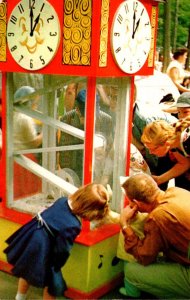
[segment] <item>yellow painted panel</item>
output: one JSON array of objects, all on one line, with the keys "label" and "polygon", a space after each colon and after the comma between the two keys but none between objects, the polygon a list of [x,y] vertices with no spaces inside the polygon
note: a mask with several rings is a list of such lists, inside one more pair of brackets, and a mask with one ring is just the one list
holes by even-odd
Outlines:
[{"label": "yellow painted panel", "polygon": [[0,250],[0,260],[5,261],[6,261],[6,257],[3,251],[6,248],[7,244],[5,242],[6,239],[20,227],[20,224],[15,223],[8,220],[2,219],[0,218],[1,237]]},{"label": "yellow painted panel", "polygon": [[84,291],[87,291],[88,286],[89,268],[90,267],[89,262],[89,247],[79,244],[74,244],[74,246],[71,251],[71,254],[66,264],[63,268],[63,275],[67,283],[68,287],[76,288],[77,289],[81,290],[81,287],[83,287]]},{"label": "yellow painted panel", "polygon": [[72,254],[63,269],[63,274],[68,286],[68,287],[72,288],[88,293],[111,281],[113,279],[118,275],[123,272],[123,262],[119,261],[116,265],[112,265],[113,260],[116,256],[118,239],[118,234],[92,246],[87,247],[83,245],[79,244],[75,244],[72,250]]},{"label": "yellow painted panel", "polygon": [[109,282],[119,274],[123,271],[123,262],[119,261],[116,257],[118,240],[118,235],[116,235],[112,237],[105,240],[101,243],[99,243],[93,246],[91,250],[91,255],[90,260],[91,264],[89,276],[90,279],[88,287],[88,291],[92,291],[94,289],[99,287],[105,283]]}]

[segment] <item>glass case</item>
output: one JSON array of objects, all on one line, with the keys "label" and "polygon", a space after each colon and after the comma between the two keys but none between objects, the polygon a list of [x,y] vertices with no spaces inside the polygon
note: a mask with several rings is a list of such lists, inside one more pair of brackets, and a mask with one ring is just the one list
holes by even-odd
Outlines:
[{"label": "glass case", "polygon": [[6,125],[7,143],[6,147],[7,171],[7,206],[18,211],[34,214],[50,205],[60,196],[72,193],[81,185],[87,183],[87,172],[93,182],[101,183],[112,190],[112,198],[111,205],[113,210],[120,211],[122,195],[118,177],[126,175],[126,161],[130,131],[129,117],[130,105],[129,101],[130,85],[130,78],[95,78],[95,99],[91,99],[88,92],[91,83],[86,77],[55,75],[48,75],[24,73],[8,73],[6,83],[7,98],[6,112],[7,116]]}]

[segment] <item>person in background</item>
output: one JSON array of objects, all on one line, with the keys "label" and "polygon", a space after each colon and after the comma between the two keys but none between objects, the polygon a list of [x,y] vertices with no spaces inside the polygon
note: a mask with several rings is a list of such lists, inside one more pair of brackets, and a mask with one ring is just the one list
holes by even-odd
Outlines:
[{"label": "person in background", "polygon": [[[20,150],[32,148],[36,148],[41,145],[42,141],[42,133],[38,135],[36,129],[34,120],[30,117],[25,114],[16,111],[14,112],[13,121],[13,128],[14,150]],[[33,87],[27,86],[23,86],[17,90],[14,95],[14,104],[17,105],[22,105],[26,107],[32,107],[34,101],[38,101],[39,96],[34,96],[34,98],[31,98],[32,93],[35,93],[35,89]],[[27,95],[31,95],[30,96],[29,100],[24,100],[27,102],[23,102],[22,98],[19,102],[19,98],[26,97]],[[35,104],[35,109],[36,107],[36,102]]]},{"label": "person in background", "polygon": [[150,169],[147,163],[143,157],[141,153],[137,148],[135,145],[131,144],[130,149],[130,161],[129,172],[129,176],[133,175],[140,172],[144,172],[148,174],[152,174],[151,173]]},{"label": "person in background", "polygon": [[190,87],[190,76],[185,76],[183,80],[182,85],[183,86],[189,89]]},{"label": "person in background", "polygon": [[[124,244],[125,250],[136,258],[137,262],[131,262],[125,265],[125,280],[126,284],[123,293],[127,296],[140,298],[141,290],[150,293],[160,299],[185,299],[189,298],[190,292],[190,250],[189,246],[190,236],[190,192],[184,189],[173,187],[168,188],[165,192],[159,189],[156,183],[150,175],[141,173],[129,177],[122,186],[129,200],[129,205],[121,211],[120,222],[125,241]],[[134,232],[130,225],[130,221],[138,211],[148,213],[148,217],[145,221],[144,228],[144,238],[140,239]]]},{"label": "person in background", "polygon": [[[14,151],[19,151],[21,150],[38,148],[42,143],[42,132],[38,134],[36,126],[34,119],[21,112],[13,111],[13,141]],[[32,173],[15,162],[14,165],[14,195],[15,199],[34,194],[41,191],[41,181],[39,177]],[[22,86],[15,92],[14,97],[14,105],[28,107],[32,109],[33,101],[35,102],[35,108],[36,106],[36,101],[39,102],[39,96],[37,95],[32,96],[33,93],[35,93],[35,89],[30,86]],[[39,163],[38,158],[32,153],[24,155],[28,158],[35,162]],[[28,97],[28,99],[22,99],[22,97]]]},{"label": "person in background", "polygon": [[109,151],[109,155],[107,155],[107,149],[106,139],[103,135],[99,134],[96,134],[96,137],[99,137],[102,141],[102,146],[94,148],[94,163],[93,167],[94,171],[93,176],[93,182],[100,183],[104,185],[106,188],[107,184],[111,185],[112,184],[113,166],[113,153],[111,156],[111,150]]},{"label": "person in background", "polygon": [[100,96],[101,108],[103,110],[112,117],[113,129],[113,139],[115,134],[116,118],[117,109],[118,97],[118,86],[110,85],[112,86],[107,85],[103,86],[104,85],[97,85],[97,90]]},{"label": "person in background", "polygon": [[170,157],[171,161],[173,161],[173,166],[169,170],[165,172],[160,175],[151,175],[157,183],[159,185],[175,177],[175,185],[186,189],[190,191],[190,175],[189,171],[190,167],[190,115],[189,117],[180,120],[172,125],[162,120],[153,122],[149,124],[144,128],[141,140],[145,147],[149,149],[150,153],[151,153],[159,157],[164,157],[168,153]]},{"label": "person in background", "polygon": [[[133,114],[132,140],[132,142],[137,148],[140,151],[148,165],[152,174],[159,175],[168,170],[172,165],[170,161],[170,159],[167,155],[164,157],[157,157],[154,153],[150,153],[148,149],[143,144],[141,140],[141,137],[143,133],[143,131],[147,124],[157,120],[164,120],[169,123],[171,124],[176,123],[178,119],[169,113],[163,111],[158,109],[158,107],[155,108],[146,104],[145,106],[144,104],[134,101]],[[166,181],[161,187],[161,188],[166,189],[168,184]]]},{"label": "person in background", "polygon": [[178,118],[180,119],[187,118],[185,117],[190,116],[190,92],[185,92],[181,94],[179,98],[178,98],[176,103],[175,106],[177,108]]},{"label": "person in background", "polygon": [[[13,265],[12,273],[19,278],[16,300],[25,300],[28,289],[30,285],[43,288],[43,300],[55,299],[55,296],[63,296],[64,290],[66,290],[66,284],[62,276],[61,268],[64,266],[68,258],[75,239],[81,230],[81,218],[90,221],[99,221],[108,216],[110,211],[109,206],[109,196],[107,191],[103,185],[93,183],[81,187],[73,194],[68,197],[59,198],[54,204],[42,212],[37,214],[33,219],[24,225],[9,237],[6,241],[8,246],[4,251],[7,257],[9,263]],[[56,286],[56,279],[60,279],[59,280]]]},{"label": "person in background", "polygon": [[[85,126],[85,118],[86,96],[86,90],[82,89],[77,95],[75,101],[75,109],[74,109],[63,115],[60,119],[60,121],[82,130],[84,130]],[[96,95],[96,106],[95,129],[95,133],[102,135],[106,138],[106,151],[110,151],[108,150],[111,149],[113,143],[112,132],[112,121],[110,116],[104,112],[100,110],[99,103],[99,97],[100,96]],[[75,171],[82,183],[83,163],[83,150],[71,150],[67,151],[60,151],[58,157],[58,163],[61,168],[69,168]],[[70,134],[66,134],[65,132],[62,132],[58,141],[58,145],[61,146],[83,144],[83,140],[76,137]]]},{"label": "person in background", "polygon": [[64,105],[65,113],[66,113],[72,110],[73,108],[74,110],[75,105],[75,101],[77,93],[78,85],[77,83],[71,83],[69,84],[68,84],[65,91],[64,100]]},{"label": "person in background", "polygon": [[187,87],[183,86],[183,81],[186,75],[184,68],[185,67],[185,63],[187,58],[188,50],[187,48],[180,48],[176,50],[173,55],[173,59],[169,64],[167,68],[166,72],[168,75],[172,80],[178,89],[180,93],[190,91]]}]

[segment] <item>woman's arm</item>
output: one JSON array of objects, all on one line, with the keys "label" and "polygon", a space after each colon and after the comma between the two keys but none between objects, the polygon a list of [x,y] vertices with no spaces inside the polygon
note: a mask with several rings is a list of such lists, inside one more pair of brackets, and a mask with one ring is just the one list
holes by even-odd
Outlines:
[{"label": "woman's arm", "polygon": [[169,75],[172,80],[180,92],[190,92],[190,90],[181,85],[178,80],[179,80],[179,72],[178,68],[175,67],[171,69]]},{"label": "woman's arm", "polygon": [[159,185],[170,180],[170,179],[175,178],[181,175],[187,171],[190,167],[190,158],[185,157],[178,152],[173,152],[173,154],[177,162],[171,169],[164,173],[159,176],[152,176],[157,183]]}]

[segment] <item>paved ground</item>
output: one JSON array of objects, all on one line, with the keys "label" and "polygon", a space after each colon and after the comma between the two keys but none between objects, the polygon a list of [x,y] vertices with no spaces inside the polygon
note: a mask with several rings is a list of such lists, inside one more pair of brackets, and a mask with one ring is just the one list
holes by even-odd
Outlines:
[{"label": "paved ground", "polygon": [[[1,272],[0,270],[0,300],[14,300],[15,295],[17,287],[17,278],[14,277],[4,272]],[[37,288],[31,287],[28,293],[28,300],[42,300],[42,290]],[[116,289],[110,292],[100,299],[129,299],[129,298],[121,296],[118,291],[118,288],[116,288]],[[145,294],[144,293],[140,299],[155,299]],[[63,299],[67,299],[65,298],[58,298],[59,300]]]},{"label": "paved ground", "polygon": [[[14,300],[15,295],[17,287],[17,278],[14,277],[4,272],[0,272],[0,300]],[[28,294],[28,300],[41,300],[42,298],[42,289],[31,287]],[[106,295],[101,299],[121,299],[121,296],[118,291],[118,288]],[[67,299],[65,298],[59,298],[60,300],[63,299]]]}]

